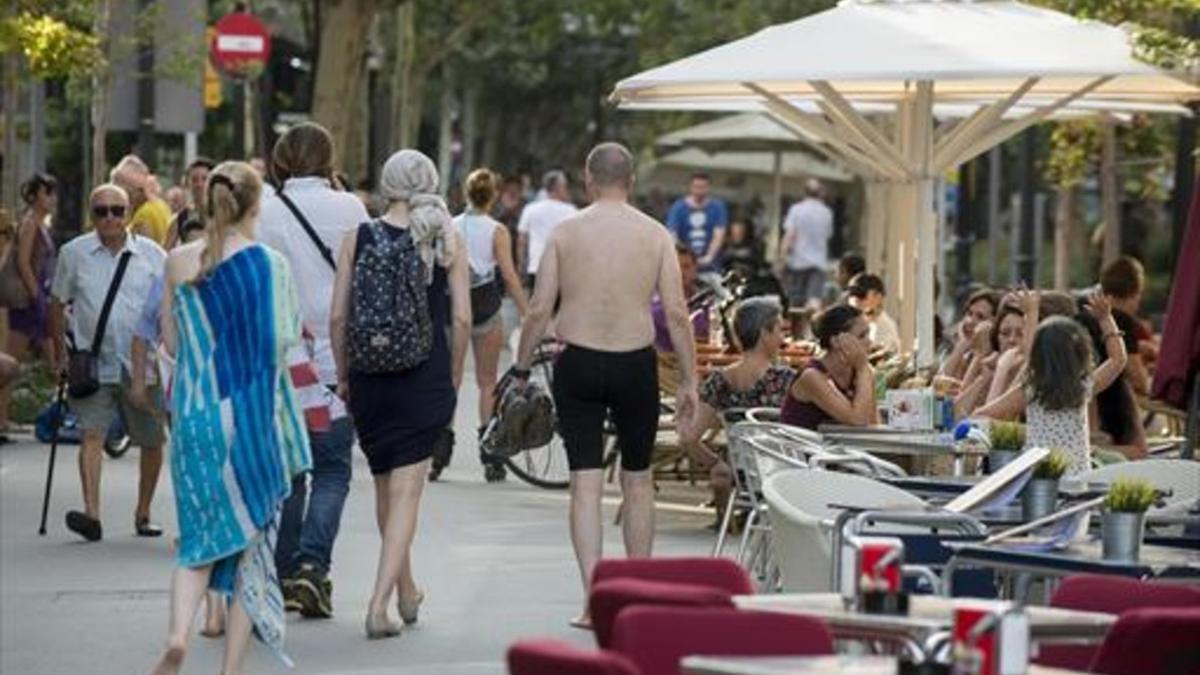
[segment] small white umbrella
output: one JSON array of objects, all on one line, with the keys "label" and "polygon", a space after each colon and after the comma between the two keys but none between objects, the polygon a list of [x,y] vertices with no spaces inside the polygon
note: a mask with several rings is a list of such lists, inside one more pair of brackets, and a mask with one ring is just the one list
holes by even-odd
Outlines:
[{"label": "small white umbrella", "polygon": [[[889,210],[897,244],[888,246],[889,264],[896,261],[902,338],[908,346],[916,335],[919,366],[933,365],[933,271],[936,236],[933,185],[936,177],[1074,103],[1177,103],[1199,97],[1200,90],[1134,59],[1127,34],[1115,27],[1012,1],[845,0],[835,8],[790,23],[773,26],[752,35],[639,74],[619,82],[612,96],[618,101],[645,105],[656,103],[751,102],[764,106],[782,124],[826,143],[846,166],[890,186]],[[934,112],[934,103],[985,103],[972,115],[939,127]],[[876,125],[854,106],[863,102],[891,105],[891,125]],[[793,96],[816,101],[819,115],[789,101]],[[1030,108],[1024,115],[1005,116],[1020,103]]]},{"label": "small white umbrella", "polygon": [[806,141],[764,113],[744,113],[723,117],[662,135],[655,142],[656,146],[672,148],[684,146],[698,148],[714,156],[706,159],[693,154],[675,155],[658,161],[676,165],[695,160],[698,168],[738,165],[748,167],[747,173],[761,173],[760,169],[767,167],[773,176],[772,196],[767,207],[767,259],[774,261],[779,238],[775,234],[780,223],[784,176],[821,179],[825,181],[848,182],[854,177],[828,158],[817,147],[815,139]]}]

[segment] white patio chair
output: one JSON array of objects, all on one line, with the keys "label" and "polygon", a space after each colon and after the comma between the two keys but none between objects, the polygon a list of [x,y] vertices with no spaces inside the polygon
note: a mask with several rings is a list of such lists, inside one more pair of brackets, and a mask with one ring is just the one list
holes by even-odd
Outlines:
[{"label": "white patio chair", "polygon": [[1171,491],[1171,496],[1167,497],[1163,507],[1152,507],[1148,512],[1148,516],[1152,521],[1155,514],[1169,514],[1181,515],[1200,499],[1200,462],[1180,459],[1147,459],[1142,460],[1112,464],[1076,475],[1073,479],[1086,483],[1097,482],[1110,483],[1117,479],[1132,478],[1149,481],[1162,491]]},{"label": "white patio chair", "polygon": [[794,592],[831,591],[832,532],[833,522],[842,510],[830,504],[861,509],[876,509],[923,510],[926,505],[923,500],[901,489],[865,477],[816,469],[781,471],[767,478],[763,486],[763,496],[770,514],[772,533],[772,552],[782,577],[783,590]]}]

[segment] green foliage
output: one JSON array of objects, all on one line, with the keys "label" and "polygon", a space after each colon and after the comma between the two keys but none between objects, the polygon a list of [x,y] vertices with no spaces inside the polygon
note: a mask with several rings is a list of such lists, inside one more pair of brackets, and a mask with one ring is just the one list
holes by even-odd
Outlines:
[{"label": "green foliage", "polygon": [[989,434],[992,450],[1021,450],[1025,444],[1026,430],[1023,424],[1016,422],[995,421],[990,426]]},{"label": "green foliage", "polygon": [[1047,457],[1036,465],[1032,478],[1035,479],[1058,480],[1066,473],[1070,466],[1070,458],[1067,453],[1059,449],[1053,449]]},{"label": "green foliage", "polygon": [[49,403],[53,400],[56,392],[56,382],[49,368],[45,366],[43,362],[39,362],[26,369],[22,378],[12,387],[10,409],[10,419],[14,422],[20,424],[32,424],[35,420],[38,413]]},{"label": "green foliage", "polygon": [[5,18],[0,32],[3,36],[0,45],[5,52],[13,50],[19,51],[25,58],[33,75],[40,78],[53,78],[89,75],[105,62],[98,38],[85,31],[74,27],[53,15],[25,12],[13,17]]},{"label": "green foliage", "polygon": [[1148,481],[1136,479],[1117,479],[1111,485],[1105,503],[1108,510],[1113,512],[1140,513],[1144,512],[1153,504],[1157,497],[1157,491],[1154,485]]}]

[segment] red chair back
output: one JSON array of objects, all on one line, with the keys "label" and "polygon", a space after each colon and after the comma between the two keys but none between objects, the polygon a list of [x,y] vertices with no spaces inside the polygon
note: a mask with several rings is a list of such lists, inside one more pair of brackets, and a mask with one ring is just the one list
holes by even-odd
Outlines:
[{"label": "red chair back", "polygon": [[[1154,607],[1200,607],[1200,587],[1177,584],[1150,583],[1124,577],[1101,575],[1078,575],[1065,578],[1052,595],[1050,603],[1053,607],[1115,614],[1119,615],[1129,610]],[[1048,645],[1043,647],[1036,661],[1039,665],[1082,671],[1086,670],[1095,658],[1098,648],[1093,645]]]},{"label": "red chair back", "polygon": [[828,628],[819,620],[807,617],[777,613],[745,611],[726,608],[695,608],[638,606],[626,609],[617,617],[612,650],[630,658],[642,672],[657,675],[670,675],[681,673],[680,662],[683,657],[694,655],[725,656],[798,656],[833,654],[833,640]]},{"label": "red chair back", "polygon": [[593,570],[593,583],[615,578],[633,578],[664,582],[684,583],[711,586],[724,589],[735,595],[746,595],[755,593],[755,588],[746,570],[735,561],[724,558],[702,557],[684,557],[680,558],[638,558],[601,560]]},{"label": "red chair back", "polygon": [[732,595],[724,589],[703,585],[664,582],[630,578],[613,578],[594,584],[589,599],[589,610],[597,644],[604,650],[611,646],[615,621],[622,610],[628,607],[642,605],[733,608]]},{"label": "red chair back", "polygon": [[1122,614],[1101,645],[1087,672],[1106,675],[1195,675],[1200,672],[1200,608],[1149,608],[1130,610]]},{"label": "red chair back", "polygon": [[642,675],[634,663],[622,655],[610,652],[580,650],[572,645],[553,640],[529,640],[516,643],[509,650],[506,656],[510,675]]}]

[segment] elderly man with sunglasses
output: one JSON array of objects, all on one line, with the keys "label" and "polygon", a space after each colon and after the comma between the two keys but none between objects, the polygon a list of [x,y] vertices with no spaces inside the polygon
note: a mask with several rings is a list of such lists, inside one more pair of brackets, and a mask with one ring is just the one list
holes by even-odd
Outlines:
[{"label": "elderly man with sunglasses", "polygon": [[[137,536],[159,537],[163,531],[150,520],[150,507],[162,464],[165,436],[161,406],[161,393],[155,388],[150,395],[157,403],[153,412],[133,405],[130,396],[131,342],[140,313],[156,277],[163,273],[166,254],[152,239],[132,233],[129,225],[131,214],[129,195],[116,184],[104,184],[94,189],[89,200],[93,230],[77,237],[60,249],[52,292],[51,328],[56,347],[55,362],[60,369],[68,364],[66,307],[70,306],[69,326],[75,355],[92,355],[92,368],[77,367],[87,356],[73,364],[70,405],[84,434],[79,460],[84,510],[67,512],[66,527],[90,542],[102,538],[100,515],[100,475],[105,433],[115,417],[120,415],[133,442],[141,448],[139,490],[133,525]],[[110,289],[112,298],[107,317],[102,317]],[[98,349],[92,349],[97,333],[101,333]],[[93,382],[91,387],[78,386],[80,380]],[[82,370],[90,374],[79,378]]]}]

